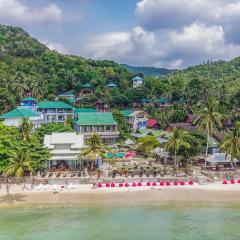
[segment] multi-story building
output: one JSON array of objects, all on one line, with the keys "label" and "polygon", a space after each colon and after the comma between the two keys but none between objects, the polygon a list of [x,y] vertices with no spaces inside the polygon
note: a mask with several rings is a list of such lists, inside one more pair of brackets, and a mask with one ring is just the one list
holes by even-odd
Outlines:
[{"label": "multi-story building", "polygon": [[31,121],[33,125],[34,128],[37,128],[42,124],[43,120],[41,114],[38,113],[30,109],[24,108],[17,108],[0,116],[1,119],[3,119],[3,123],[7,126],[13,126],[17,127],[20,126],[23,120],[23,119],[27,119]]},{"label": "multi-story building", "polygon": [[46,123],[56,122],[57,123],[63,123],[69,118],[73,118],[74,114],[74,107],[73,107],[70,105],[63,102],[51,101],[41,101],[43,102],[39,102],[37,109],[38,112],[42,114],[43,118],[43,122]]},{"label": "multi-story building", "polygon": [[83,140],[83,135],[78,135],[74,132],[70,132],[68,133],[53,133],[50,135],[45,135],[44,140],[44,145],[49,149],[51,157],[47,161],[47,165],[48,169],[63,170],[72,170],[79,169],[81,165],[81,161],[77,158],[80,153],[80,149],[85,146],[84,145]]},{"label": "multi-story building", "polygon": [[110,145],[114,144],[118,141],[119,135],[119,133],[117,123],[110,112],[87,112],[83,113],[79,113],[75,116],[74,123],[74,127],[77,133],[83,134],[85,143],[87,143],[87,139],[89,139],[93,133],[95,133],[99,134],[103,142]]}]

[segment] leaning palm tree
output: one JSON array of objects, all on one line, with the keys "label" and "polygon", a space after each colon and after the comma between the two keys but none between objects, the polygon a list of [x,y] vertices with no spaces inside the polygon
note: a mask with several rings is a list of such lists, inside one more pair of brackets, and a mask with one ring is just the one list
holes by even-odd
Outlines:
[{"label": "leaning palm tree", "polygon": [[6,169],[5,170],[5,175],[8,176],[12,176],[21,177],[23,176],[25,172],[34,172],[34,170],[32,166],[34,165],[34,163],[29,154],[28,150],[25,148],[19,148],[19,147],[15,149],[9,159],[9,163]]},{"label": "leaning palm tree", "polygon": [[91,167],[91,171],[93,170],[94,162],[95,161],[100,157],[104,158],[106,153],[110,151],[109,147],[104,144],[103,143],[99,135],[95,133],[88,139],[87,144],[88,146],[81,149],[79,154],[78,159],[86,159],[91,161],[92,162]]},{"label": "leaning palm tree", "polygon": [[207,141],[205,157],[205,168],[206,166],[208,153],[210,136],[212,136],[214,132],[217,128],[222,126],[221,120],[222,120],[221,114],[215,111],[211,102],[210,101],[207,105],[207,106],[203,111],[201,115],[196,119],[194,123],[195,123],[198,129],[206,132],[207,136]]},{"label": "leaning palm tree", "polygon": [[189,143],[186,141],[187,135],[188,137],[188,132],[185,131],[181,129],[174,128],[173,130],[173,134],[169,140],[166,144],[166,148],[174,152],[174,165],[177,169],[178,167],[178,163],[177,154],[180,149],[183,148],[189,149],[191,147]]},{"label": "leaning palm tree", "polygon": [[234,163],[235,165],[234,159],[235,159],[240,156],[240,122],[236,122],[235,125],[234,129],[232,131],[228,130],[228,132],[225,137],[221,145],[221,149],[226,153],[226,158],[229,154],[230,156],[230,161],[233,167]]},{"label": "leaning palm tree", "polygon": [[24,117],[20,126],[19,125],[19,130],[22,136],[23,140],[28,141],[29,141],[31,137],[31,133],[33,129],[33,125],[31,121],[29,119],[25,118]]}]

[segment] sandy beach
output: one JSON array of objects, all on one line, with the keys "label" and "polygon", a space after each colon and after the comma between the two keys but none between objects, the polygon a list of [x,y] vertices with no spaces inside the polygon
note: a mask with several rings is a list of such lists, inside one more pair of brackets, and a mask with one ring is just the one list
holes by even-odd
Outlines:
[{"label": "sandy beach", "polygon": [[36,190],[32,191],[28,190],[23,190],[21,185],[15,185],[11,186],[9,195],[6,194],[5,186],[2,185],[0,192],[0,207],[11,206],[15,206],[27,204],[56,203],[117,203],[119,202],[124,203],[137,202],[155,202],[174,201],[178,202],[182,201],[191,202],[217,202],[222,203],[227,202],[236,203],[240,203],[240,184],[229,185],[224,185],[221,183],[216,183],[204,185],[200,185],[196,183],[192,186],[188,185],[184,186],[144,187],[137,187],[121,188],[117,187],[113,188],[101,188],[93,189],[91,185],[80,185],[74,186],[72,190],[67,188],[56,190],[49,189],[47,190]]}]

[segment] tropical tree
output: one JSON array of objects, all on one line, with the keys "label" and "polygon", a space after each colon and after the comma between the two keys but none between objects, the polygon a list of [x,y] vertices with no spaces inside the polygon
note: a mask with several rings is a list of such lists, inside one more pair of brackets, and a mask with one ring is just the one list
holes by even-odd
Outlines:
[{"label": "tropical tree", "polygon": [[147,157],[150,157],[152,153],[153,149],[159,146],[160,146],[160,144],[156,138],[155,136],[145,136],[143,137],[138,140],[138,144],[137,148],[145,153]]},{"label": "tropical tree", "polygon": [[8,176],[12,176],[21,177],[27,172],[34,172],[33,165],[34,163],[30,156],[28,149],[23,147],[21,148],[17,147],[12,153],[9,159],[7,160],[9,161],[8,165],[5,170],[5,175]]},{"label": "tropical tree", "polygon": [[190,149],[191,145],[187,142],[188,132],[185,131],[181,129],[174,128],[173,130],[173,134],[172,135],[166,144],[166,148],[169,150],[174,152],[174,165],[177,169],[178,167],[178,159],[177,155],[179,151],[181,148]]},{"label": "tropical tree", "polygon": [[82,160],[83,159],[90,160],[91,162],[91,171],[93,170],[94,162],[100,157],[104,158],[106,153],[110,151],[110,148],[108,147],[104,144],[103,143],[99,135],[95,133],[88,139],[87,144],[89,146],[81,148],[80,153],[78,156],[78,159]]},{"label": "tropical tree", "polygon": [[194,123],[195,123],[198,129],[206,132],[207,136],[206,152],[205,155],[206,155],[205,160],[205,165],[206,167],[208,152],[209,146],[209,142],[210,136],[212,136],[215,130],[223,125],[222,124],[221,122],[222,118],[221,114],[215,111],[213,105],[211,101],[210,101],[204,109],[200,116],[196,119]]},{"label": "tropical tree", "polygon": [[30,140],[32,131],[33,130],[33,126],[32,122],[28,119],[27,118],[23,118],[21,125],[19,127],[19,132],[21,133],[23,140],[28,141]]},{"label": "tropical tree", "polygon": [[235,164],[234,159],[240,156],[240,122],[236,122],[235,125],[234,129],[232,131],[228,130],[228,132],[225,137],[222,143],[221,144],[221,148],[226,154],[226,158],[229,154],[230,156],[230,160],[232,165],[234,165]]}]

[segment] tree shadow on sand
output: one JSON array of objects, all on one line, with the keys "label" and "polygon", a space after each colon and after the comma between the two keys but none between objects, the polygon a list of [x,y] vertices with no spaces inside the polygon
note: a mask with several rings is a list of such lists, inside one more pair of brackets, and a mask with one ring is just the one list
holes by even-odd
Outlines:
[{"label": "tree shadow on sand", "polygon": [[1,196],[0,199],[0,204],[7,204],[11,205],[17,202],[25,202],[24,197],[25,199],[25,195],[21,194],[6,194],[8,195]]}]

